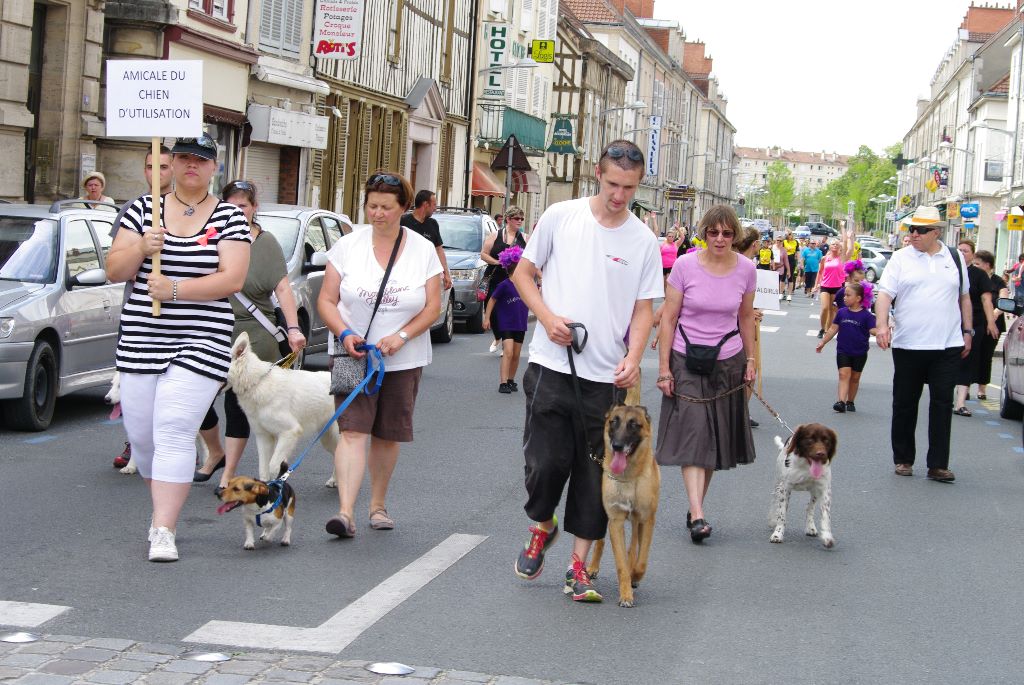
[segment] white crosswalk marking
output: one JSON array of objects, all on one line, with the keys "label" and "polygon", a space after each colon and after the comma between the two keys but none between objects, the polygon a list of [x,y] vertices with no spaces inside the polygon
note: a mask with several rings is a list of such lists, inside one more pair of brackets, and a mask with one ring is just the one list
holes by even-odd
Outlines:
[{"label": "white crosswalk marking", "polygon": [[818,333],[818,331],[812,329],[807,331],[806,335],[809,337],[817,337]]},{"label": "white crosswalk marking", "polygon": [[308,628],[227,621],[211,621],[184,638],[184,641],[252,648],[265,648],[271,645],[276,649],[312,652],[339,653],[379,620],[483,542],[487,536],[453,534],[428,552],[388,578],[317,627]]},{"label": "white crosswalk marking", "polygon": [[820,313],[818,314],[811,314],[807,317],[810,319],[819,319],[820,317]]},{"label": "white crosswalk marking", "polygon": [[787,316],[789,312],[778,310],[762,310],[764,315],[779,316]]},{"label": "white crosswalk marking", "polygon": [[0,625],[20,627],[37,627],[71,609],[66,606],[24,602],[0,601]]}]

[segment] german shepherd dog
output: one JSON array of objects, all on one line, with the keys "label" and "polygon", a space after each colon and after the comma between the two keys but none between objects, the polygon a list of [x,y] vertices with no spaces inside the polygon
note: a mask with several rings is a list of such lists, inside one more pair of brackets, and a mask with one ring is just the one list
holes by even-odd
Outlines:
[{"label": "german shepherd dog", "polygon": [[[616,564],[619,588],[619,607],[635,607],[633,591],[646,573],[660,491],[660,472],[653,456],[651,420],[645,407],[632,405],[614,406],[607,414],[604,427],[605,453],[603,464],[602,497],[605,510],[609,519],[608,532]],[[597,576],[605,540],[598,540],[595,546],[588,571],[592,578]],[[625,525],[627,519],[631,521],[632,537],[627,551]]]}]

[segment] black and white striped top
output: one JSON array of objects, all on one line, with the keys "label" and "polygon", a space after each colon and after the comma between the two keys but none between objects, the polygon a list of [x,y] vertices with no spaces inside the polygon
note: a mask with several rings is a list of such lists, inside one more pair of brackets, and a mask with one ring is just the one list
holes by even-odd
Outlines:
[{"label": "black and white striped top", "polygon": [[[211,301],[164,301],[161,307],[161,316],[154,318],[147,286],[152,260],[147,256],[141,264],[130,295],[122,311],[116,357],[116,368],[123,373],[163,374],[172,363],[214,380],[225,380],[230,362],[231,337],[234,323],[233,310],[227,298]],[[247,219],[238,208],[228,203],[219,202],[201,231],[194,236],[183,238],[166,233],[161,255],[161,274],[172,280],[194,278],[216,273],[219,263],[218,244],[223,240],[251,241]],[[134,202],[123,217],[121,228],[141,234],[151,227],[152,198],[146,194]]]}]

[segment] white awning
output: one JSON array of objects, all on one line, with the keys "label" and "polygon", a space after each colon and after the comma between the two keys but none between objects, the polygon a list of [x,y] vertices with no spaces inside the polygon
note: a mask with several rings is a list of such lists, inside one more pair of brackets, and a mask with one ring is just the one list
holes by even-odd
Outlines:
[{"label": "white awning", "polygon": [[539,175],[534,171],[513,171],[512,186],[512,192],[517,193],[523,192],[528,193],[541,193],[541,187]]},{"label": "white awning", "polygon": [[257,64],[252,67],[252,72],[258,80],[298,90],[323,95],[330,94],[330,87],[328,83],[309,77],[291,73],[287,71],[263,65]]}]

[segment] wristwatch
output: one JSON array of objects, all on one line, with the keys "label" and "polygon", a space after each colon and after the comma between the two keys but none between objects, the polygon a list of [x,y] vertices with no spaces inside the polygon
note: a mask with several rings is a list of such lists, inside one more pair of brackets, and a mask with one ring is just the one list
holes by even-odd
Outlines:
[{"label": "wristwatch", "polygon": [[404,341],[407,341],[409,336],[408,335],[403,329],[396,334]]},{"label": "wristwatch", "polygon": [[973,337],[975,332],[971,329],[962,329],[962,333],[965,335],[969,335]]}]

